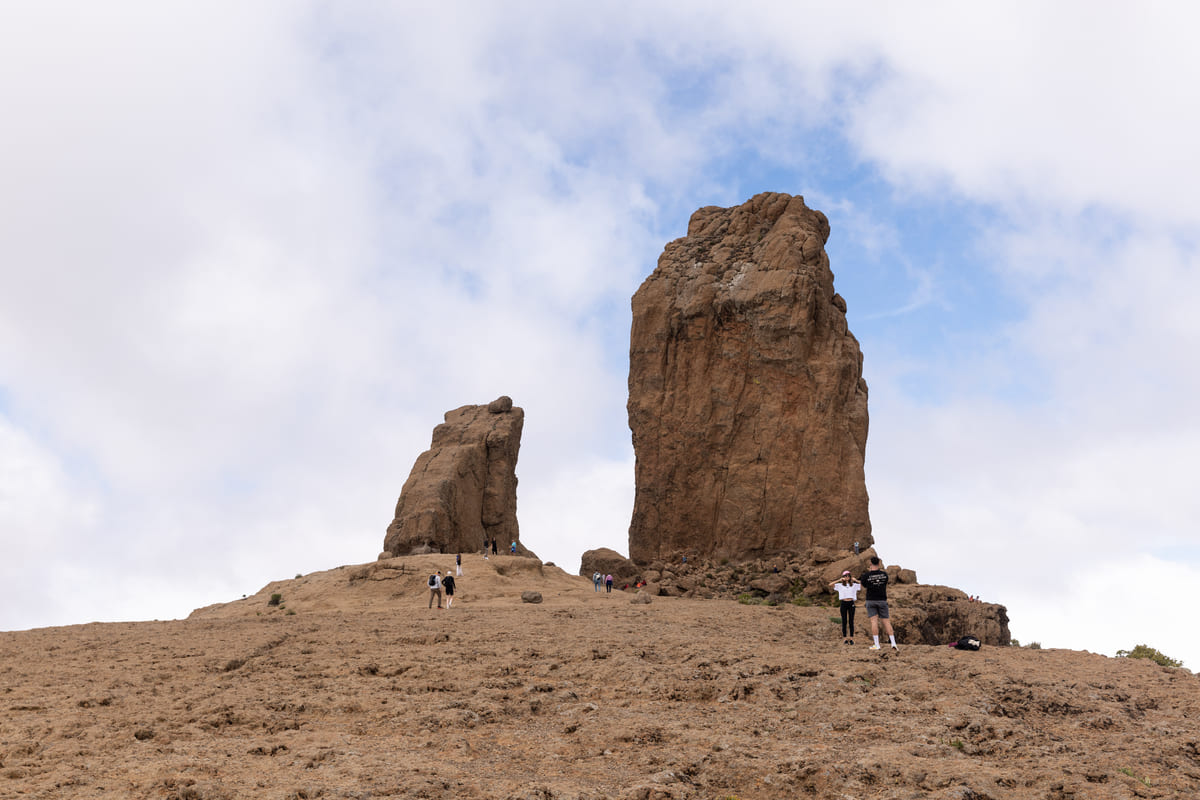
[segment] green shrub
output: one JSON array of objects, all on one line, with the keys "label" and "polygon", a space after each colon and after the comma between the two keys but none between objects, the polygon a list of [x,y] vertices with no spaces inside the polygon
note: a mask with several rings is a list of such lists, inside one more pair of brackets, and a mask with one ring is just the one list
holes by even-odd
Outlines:
[{"label": "green shrub", "polygon": [[1162,666],[1171,667],[1182,667],[1182,661],[1170,658],[1162,653],[1158,650],[1143,644],[1138,644],[1131,650],[1118,650],[1115,656],[1125,658],[1136,658],[1149,659]]},{"label": "green shrub", "polygon": [[738,603],[752,605],[759,605],[763,604],[763,600],[764,599],[750,593],[743,593],[737,596]]},{"label": "green shrub", "polygon": [[795,597],[790,601],[794,605],[804,607],[812,606],[812,602],[810,598],[805,595],[801,594]]},{"label": "green shrub", "polygon": [[1021,647],[1020,641],[1015,638],[1010,638],[1010,646],[1015,647]]},{"label": "green shrub", "polygon": [[276,593],[271,595],[268,605],[273,606],[279,606],[282,599],[282,594]]},{"label": "green shrub", "polygon": [[1027,645],[1028,649],[1038,650],[1042,649],[1042,648],[1039,642],[1034,641]]}]

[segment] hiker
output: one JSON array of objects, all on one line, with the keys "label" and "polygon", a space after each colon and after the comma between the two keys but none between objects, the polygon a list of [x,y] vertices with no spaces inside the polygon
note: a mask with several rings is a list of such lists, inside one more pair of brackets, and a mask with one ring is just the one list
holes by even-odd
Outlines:
[{"label": "hiker", "polygon": [[461,553],[456,554],[456,575],[460,577],[462,576],[462,560]]},{"label": "hiker", "polygon": [[491,541],[491,554],[496,555],[497,553],[497,541],[494,536]]},{"label": "hiker", "polygon": [[594,590],[597,594],[600,590],[600,586],[602,581],[602,575],[598,571],[594,572],[592,577],[594,585]]},{"label": "hiker", "polygon": [[427,584],[430,594],[428,607],[432,609],[434,600],[436,597],[438,610],[442,608],[442,581],[440,571],[437,571],[429,576]]},{"label": "hiker", "polygon": [[860,544],[858,541],[854,541],[853,550],[856,556],[860,554]]},{"label": "hiker", "polygon": [[605,576],[606,593],[611,593],[613,585],[613,577],[610,573]]},{"label": "hiker", "polygon": [[840,607],[842,630],[844,644],[853,645],[855,604],[861,584],[853,580],[850,570],[845,570],[839,580],[833,582],[829,585],[836,590],[840,600]]},{"label": "hiker", "polygon": [[865,604],[874,643],[870,650],[879,650],[879,628],[880,620],[889,638],[892,650],[898,650],[892,626],[890,622],[886,591],[888,576],[882,567],[882,563],[878,556],[871,556],[870,561],[870,569],[860,577],[860,583],[865,586],[867,591]]},{"label": "hiker", "polygon": [[516,542],[517,541],[513,540],[510,547],[510,553],[514,555],[516,554]]},{"label": "hiker", "polygon": [[455,590],[455,578],[448,573],[442,581],[442,585],[444,589],[446,598],[446,608],[448,611],[453,602]]}]

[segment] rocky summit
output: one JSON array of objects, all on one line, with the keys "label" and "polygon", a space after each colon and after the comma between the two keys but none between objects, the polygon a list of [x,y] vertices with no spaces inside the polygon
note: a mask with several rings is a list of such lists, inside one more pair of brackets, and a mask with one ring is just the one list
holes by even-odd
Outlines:
[{"label": "rocky summit", "polygon": [[428,553],[453,553],[480,551],[485,540],[497,540],[506,552],[515,540],[522,554],[529,552],[519,545],[519,531],[516,513],[516,467],[524,418],[523,409],[513,406],[511,398],[503,396],[489,404],[464,406],[446,413],[443,422],[434,428],[431,447],[418,457],[402,489],[391,524],[387,528],[381,558]]},{"label": "rocky summit", "polygon": [[734,208],[704,207],[691,216],[686,237],[668,243],[654,271],[633,296],[628,411],[636,459],[636,493],[629,535],[630,559],[639,564],[685,555],[709,559],[747,560],[777,553],[804,553],[817,546],[841,551],[873,544],[863,468],[869,416],[860,347],[846,325],[846,302],[836,293],[825,247],[830,231],[828,220],[797,196],[765,192]]},{"label": "rocky summit", "polygon": [[1173,800],[1196,797],[1200,779],[1200,687],[1194,674],[1150,662],[1063,650],[984,646],[976,652],[901,642],[899,650],[869,651],[867,637],[845,646],[835,610],[827,606],[764,605],[596,590],[592,582],[526,557],[465,555],[452,609],[429,608],[426,576],[455,564],[448,553],[396,558],[275,581],[252,596],[199,610],[180,622],[104,623],[0,634],[0,798],[194,800],[424,798],[428,800],[1061,800]]}]

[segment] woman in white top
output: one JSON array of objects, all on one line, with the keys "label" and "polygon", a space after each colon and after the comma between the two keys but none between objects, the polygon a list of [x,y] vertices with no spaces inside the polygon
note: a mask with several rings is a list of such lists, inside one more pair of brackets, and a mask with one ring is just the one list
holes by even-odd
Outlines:
[{"label": "woman in white top", "polygon": [[842,575],[840,580],[832,582],[830,586],[836,590],[840,599],[840,607],[844,644],[853,644],[855,607],[856,599],[862,585],[853,579],[850,570],[845,570]]}]

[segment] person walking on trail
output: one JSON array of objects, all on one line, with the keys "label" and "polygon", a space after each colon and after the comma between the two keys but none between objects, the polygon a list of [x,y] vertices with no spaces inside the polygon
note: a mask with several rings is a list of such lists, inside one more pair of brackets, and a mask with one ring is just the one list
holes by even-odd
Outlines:
[{"label": "person walking on trail", "polygon": [[594,572],[592,577],[594,585],[594,590],[597,594],[600,590],[600,586],[602,581],[602,575],[598,571]]},{"label": "person walking on trail", "polygon": [[427,583],[430,592],[428,608],[432,608],[436,598],[438,610],[442,608],[442,581],[440,571],[437,571],[429,576]]},{"label": "person walking on trail", "polygon": [[494,536],[491,541],[491,554],[496,555],[497,553],[497,540]]},{"label": "person walking on trail", "polygon": [[867,589],[865,604],[874,643],[870,650],[880,650],[879,629],[880,621],[889,638],[892,650],[898,650],[894,632],[890,621],[886,590],[888,582],[888,576],[878,556],[871,556],[870,561],[870,569],[860,577],[860,582]]},{"label": "person walking on trail", "polygon": [[516,542],[514,539],[511,543],[510,549],[510,553],[514,555],[516,554]]},{"label": "person walking on trail", "polygon": [[461,553],[456,554],[456,575],[460,577],[462,576],[462,560]]},{"label": "person walking on trail", "polygon": [[605,576],[606,593],[611,593],[613,585],[613,577],[610,573]]},{"label": "person walking on trail", "polygon": [[844,638],[844,644],[853,645],[854,629],[855,604],[861,584],[853,579],[849,570],[845,570],[840,579],[829,584],[837,591],[840,601],[840,607],[842,630],[842,634]]},{"label": "person walking on trail", "polygon": [[454,597],[456,585],[455,578],[448,573],[442,581],[442,585],[445,593],[446,601],[446,609],[449,610],[452,604]]}]

